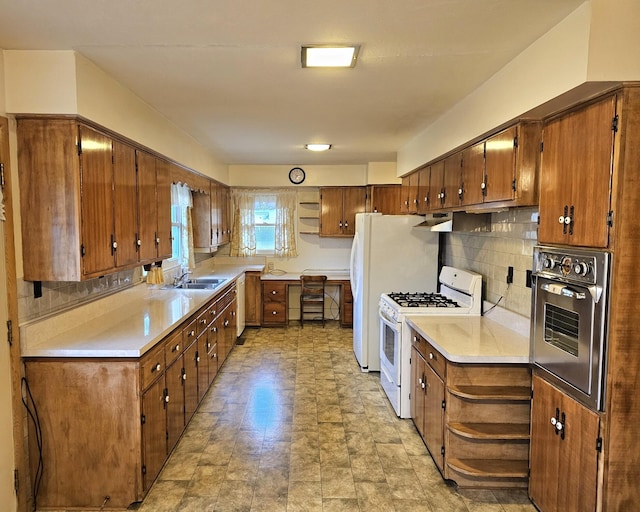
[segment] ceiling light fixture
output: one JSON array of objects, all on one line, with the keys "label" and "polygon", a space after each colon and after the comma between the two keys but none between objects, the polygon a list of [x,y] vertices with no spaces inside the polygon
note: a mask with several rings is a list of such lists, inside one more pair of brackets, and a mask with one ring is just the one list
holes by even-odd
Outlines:
[{"label": "ceiling light fixture", "polygon": [[303,68],[310,67],[354,67],[357,59],[360,47],[359,45],[306,45],[301,47],[301,62]]},{"label": "ceiling light fixture", "polygon": [[305,149],[312,151],[318,152],[325,151],[331,148],[331,144],[305,144]]}]

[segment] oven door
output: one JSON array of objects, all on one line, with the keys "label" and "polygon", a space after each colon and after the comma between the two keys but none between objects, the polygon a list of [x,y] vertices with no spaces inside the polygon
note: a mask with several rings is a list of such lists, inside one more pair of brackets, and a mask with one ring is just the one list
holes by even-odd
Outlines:
[{"label": "oven door", "polygon": [[391,403],[397,415],[400,415],[400,384],[402,329],[402,324],[388,318],[379,310],[380,328],[381,384]]},{"label": "oven door", "polygon": [[535,293],[533,335],[533,357],[535,365],[557,377],[558,381],[569,394],[595,409],[600,409],[602,390],[603,329],[599,306],[587,287],[538,277],[536,281]]}]

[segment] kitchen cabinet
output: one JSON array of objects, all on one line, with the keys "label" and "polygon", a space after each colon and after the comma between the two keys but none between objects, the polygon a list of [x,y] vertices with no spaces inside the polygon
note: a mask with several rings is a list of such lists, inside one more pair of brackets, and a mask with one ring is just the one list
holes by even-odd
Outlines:
[{"label": "kitchen cabinet", "polygon": [[430,166],[430,184],[429,189],[430,205],[430,209],[449,209],[460,205],[459,192],[461,179],[462,161],[462,152],[460,151],[449,156]]},{"label": "kitchen cabinet", "polygon": [[485,142],[483,141],[463,150],[462,162],[461,181],[458,193],[460,201],[463,206],[480,204],[483,202],[483,187],[485,171]]},{"label": "kitchen cabinet", "polygon": [[444,415],[445,391],[443,379],[425,359],[419,348],[414,343],[411,359],[413,380],[411,398],[412,417],[418,431],[421,435],[434,461],[442,473],[444,469]]},{"label": "kitchen cabinet", "polygon": [[431,207],[430,185],[431,179],[431,167],[423,167],[417,171],[418,177],[417,200],[417,213],[422,215],[427,213]]},{"label": "kitchen cabinet", "polygon": [[19,118],[17,130],[21,201],[24,206],[22,213],[24,280],[77,281],[102,275],[135,264],[137,212],[134,197],[136,188],[135,167],[132,160],[132,148],[115,141],[109,136],[71,119]]},{"label": "kitchen cabinet", "polygon": [[452,480],[461,488],[488,488],[527,487],[528,480],[530,395],[531,374],[527,365],[512,364],[506,365],[470,363],[464,364],[449,362],[419,333],[412,329],[411,382],[411,416],[437,466],[445,479]]},{"label": "kitchen cabinet", "polygon": [[598,415],[569,397],[537,375],[533,376],[532,418],[531,423],[531,470],[529,495],[538,508],[543,512],[566,511],[570,510],[583,511],[596,511],[597,476],[599,452],[599,429],[600,423]]},{"label": "kitchen cabinet", "polygon": [[156,258],[159,260],[171,258],[172,254],[171,215],[171,174],[169,162],[161,159],[157,159],[156,164],[156,183],[157,205],[157,236],[156,240],[157,248],[157,254]]},{"label": "kitchen cabinet", "polygon": [[541,159],[540,184],[541,190],[538,238],[541,243],[560,244],[607,248],[611,219],[612,175],[612,162],[614,158],[614,147],[617,136],[616,121],[616,96],[613,95],[555,118],[545,123],[543,129],[543,149]]},{"label": "kitchen cabinet", "polygon": [[387,185],[369,185],[367,196],[369,203],[367,209],[368,212],[380,213],[388,215],[397,215],[401,213],[402,200],[401,195],[402,187],[398,184],[391,184]]},{"label": "kitchen cabinet", "polygon": [[320,236],[345,237],[352,237],[355,233],[355,214],[365,212],[366,206],[366,187],[324,187],[320,189]]},{"label": "kitchen cabinet", "polygon": [[[218,305],[223,304],[228,319],[226,347],[231,350],[234,333],[235,285],[231,284],[211,301],[188,318],[139,358],[25,358],[25,372],[34,401],[38,406],[43,435],[42,456],[46,466],[38,496],[39,507],[46,509],[95,509],[110,495],[109,507],[125,510],[133,503],[143,499],[183,432],[206,389],[199,389],[200,385],[208,387],[204,375],[213,380],[217,367],[216,339],[217,332],[209,338],[212,314],[218,311]],[[36,470],[40,452],[32,426],[29,425],[29,446],[32,471]],[[204,351],[210,350],[208,366],[202,366],[201,343]],[[214,339],[212,347],[205,344]]]},{"label": "kitchen cabinet", "polygon": [[353,299],[351,285],[349,281],[342,281],[340,284],[340,325],[343,327],[352,327],[353,323]]},{"label": "kitchen cabinet", "polygon": [[288,286],[286,281],[268,280],[262,280],[262,301],[263,305],[262,316],[262,326],[282,326],[288,324]]},{"label": "kitchen cabinet", "polygon": [[261,275],[262,273],[258,271],[247,271],[245,274],[245,326],[257,327],[261,325],[262,302]]},{"label": "kitchen cabinet", "polygon": [[216,227],[217,245],[223,245],[229,243],[231,238],[232,221],[230,187],[219,183],[215,185],[216,196],[215,223],[212,222]]},{"label": "kitchen cabinet", "polygon": [[415,171],[402,178],[401,193],[401,214],[410,214],[418,212],[418,206],[419,202],[418,198],[419,178],[419,171]]},{"label": "kitchen cabinet", "polygon": [[228,243],[230,239],[231,229],[230,221],[231,217],[230,210],[230,188],[211,180],[203,178],[195,181],[197,185],[192,188],[194,249],[197,252],[215,252],[219,246]]}]

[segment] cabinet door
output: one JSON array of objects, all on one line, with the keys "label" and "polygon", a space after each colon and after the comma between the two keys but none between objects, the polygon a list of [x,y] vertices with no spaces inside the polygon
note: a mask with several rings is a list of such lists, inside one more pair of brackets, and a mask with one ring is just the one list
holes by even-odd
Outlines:
[{"label": "cabinet door", "polygon": [[173,449],[185,426],[185,410],[183,370],[183,361],[181,356],[174,363],[167,367],[165,378],[166,378],[167,400],[166,404],[167,416],[167,451],[169,452]]},{"label": "cabinet door", "polygon": [[137,168],[138,203],[139,223],[138,227],[140,244],[139,249],[139,257],[141,262],[157,261],[156,237],[157,229],[156,173],[156,159],[151,155],[141,151],[136,151]]},{"label": "cabinet door", "polygon": [[218,246],[221,240],[220,223],[221,216],[220,193],[219,191],[220,187],[218,183],[211,181],[210,186],[210,213],[212,237],[212,243],[214,246]]},{"label": "cabinet door", "polygon": [[185,425],[189,421],[196,409],[199,402],[198,395],[198,344],[196,340],[187,347],[182,356],[183,364],[184,401],[185,419]]},{"label": "cabinet door", "polygon": [[322,188],[320,194],[320,234],[326,236],[338,236],[342,234],[342,224],[343,220],[342,203],[343,194],[342,193],[342,188],[338,187],[330,187],[326,188]]},{"label": "cabinet door", "polygon": [[[538,238],[541,243],[560,243],[603,248],[608,246],[608,213],[610,209],[612,157],[615,133],[612,129],[612,122],[615,116],[615,96],[566,115],[547,124],[543,130],[543,151],[541,161],[540,188],[540,220]],[[559,219],[569,217],[569,223],[561,223]]]},{"label": "cabinet door", "polygon": [[350,236],[355,235],[355,218],[356,214],[365,212],[366,206],[366,187],[348,187],[343,190],[343,235]]},{"label": "cabinet door", "polygon": [[114,228],[114,215],[112,151],[112,142],[110,138],[84,126],[79,127],[81,147],[80,165],[81,169],[81,212],[83,255],[83,273],[85,277],[100,275],[113,270],[115,266],[114,249],[113,245],[115,241]]},{"label": "cabinet door", "polygon": [[430,193],[430,188],[431,167],[426,167],[418,170],[418,191],[417,189],[418,205],[417,211],[420,215],[426,213],[429,209],[431,200]]},{"label": "cabinet door", "polygon": [[250,326],[259,326],[260,324],[262,308],[262,296],[260,272],[245,272],[245,325]]},{"label": "cabinet door", "polygon": [[400,214],[401,200],[401,185],[375,185],[370,187],[371,190],[370,207],[371,212],[376,212],[391,215],[395,215]]},{"label": "cabinet door", "polygon": [[158,159],[156,162],[156,186],[157,208],[157,259],[166,259],[171,258],[172,254],[171,221],[171,179],[170,166],[166,161]]},{"label": "cabinet door", "polygon": [[429,210],[436,210],[441,209],[444,205],[444,160],[434,163],[430,168],[429,203],[430,203]]},{"label": "cabinet door", "polygon": [[443,404],[445,396],[445,388],[442,380],[427,363],[424,368],[424,372],[426,383],[424,407],[424,432],[423,436],[426,444],[434,460],[442,472],[444,466],[444,454],[442,453],[444,445],[444,413]]},{"label": "cabinet door", "polygon": [[[545,512],[572,510],[595,510],[597,483],[597,456],[596,443],[599,433],[599,418],[596,414],[561,392],[538,376],[533,376],[533,396],[531,424],[530,496],[539,508]],[[562,429],[558,430],[552,422],[562,421]]]},{"label": "cabinet door", "polygon": [[517,134],[517,127],[514,126],[487,139],[485,143],[485,173],[484,202],[488,202],[514,199],[515,195],[514,187],[516,156],[516,150],[515,142]]},{"label": "cabinet door", "polygon": [[483,201],[483,190],[482,185],[484,181],[484,150],[485,146],[484,141],[468,148],[463,151],[463,159],[460,190],[461,194],[461,205],[470,205],[481,204]]},{"label": "cabinet door", "polygon": [[142,429],[143,457],[142,462],[143,468],[143,488],[146,493],[161,469],[167,454],[167,432],[165,402],[165,379],[160,377],[142,396]]},{"label": "cabinet door", "polygon": [[401,198],[400,213],[405,214],[409,213],[410,195],[410,175],[402,177],[401,192]]},{"label": "cabinet door", "polygon": [[425,371],[426,363],[415,347],[412,347],[411,356],[411,388],[410,413],[416,427],[420,435],[424,438],[425,391],[426,387],[425,378]]},{"label": "cabinet door", "polygon": [[443,205],[445,208],[449,208],[457,206],[460,204],[459,191],[461,179],[462,163],[462,152],[458,152],[448,157],[444,160],[444,192]]},{"label": "cabinet door", "polygon": [[408,213],[417,213],[419,208],[419,173],[416,171],[408,175],[409,196]]},{"label": "cabinet door", "polygon": [[206,193],[199,191],[192,192],[193,208],[192,214],[193,228],[193,238],[194,248],[210,248],[214,243],[214,235],[211,222],[212,218],[211,212],[212,208],[211,201],[211,197],[209,192]]},{"label": "cabinet door", "polygon": [[137,198],[135,152],[134,148],[113,140],[113,170],[114,192],[115,228],[115,240],[117,244],[116,255],[116,267],[135,265],[138,260],[138,248],[137,243],[138,237],[137,228],[138,224],[137,211]]}]

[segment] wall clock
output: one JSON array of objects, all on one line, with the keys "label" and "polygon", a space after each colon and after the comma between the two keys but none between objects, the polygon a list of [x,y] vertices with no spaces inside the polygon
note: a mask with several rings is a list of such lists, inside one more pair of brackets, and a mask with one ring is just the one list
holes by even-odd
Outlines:
[{"label": "wall clock", "polygon": [[303,169],[299,167],[293,167],[289,172],[289,179],[292,183],[297,185],[302,183],[305,179],[305,173]]}]

